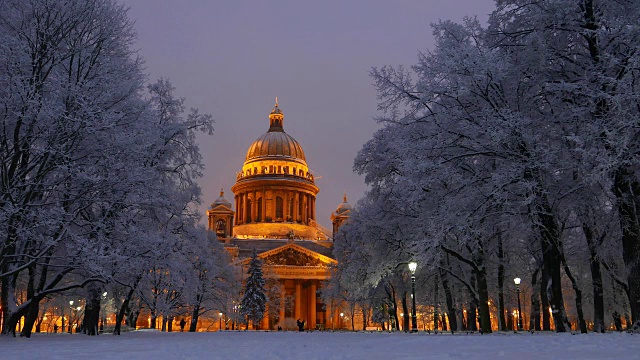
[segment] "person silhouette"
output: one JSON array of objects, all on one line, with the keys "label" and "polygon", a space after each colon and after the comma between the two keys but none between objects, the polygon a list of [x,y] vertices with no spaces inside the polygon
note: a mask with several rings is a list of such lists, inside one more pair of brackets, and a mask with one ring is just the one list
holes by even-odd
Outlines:
[{"label": "person silhouette", "polygon": [[179,331],[183,332],[185,327],[186,323],[185,319],[182,319],[179,324],[180,326],[180,327],[181,330]]}]

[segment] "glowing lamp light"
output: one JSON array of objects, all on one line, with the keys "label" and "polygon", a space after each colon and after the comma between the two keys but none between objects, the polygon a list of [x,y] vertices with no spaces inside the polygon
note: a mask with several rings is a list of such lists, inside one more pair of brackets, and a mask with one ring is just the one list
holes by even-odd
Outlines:
[{"label": "glowing lamp light", "polygon": [[78,311],[82,310],[81,309],[81,307],[79,306],[75,309]]},{"label": "glowing lamp light", "polygon": [[514,281],[515,285],[520,285],[521,281],[522,280],[518,277],[517,277],[513,279],[515,280]]},{"label": "glowing lamp light", "polygon": [[69,300],[69,305],[72,306],[73,306],[74,302],[72,299],[70,302]]},{"label": "glowing lamp light", "polygon": [[410,270],[412,274],[415,274],[415,272],[417,268],[417,263],[415,262],[411,262],[407,265],[409,266],[409,270]]}]

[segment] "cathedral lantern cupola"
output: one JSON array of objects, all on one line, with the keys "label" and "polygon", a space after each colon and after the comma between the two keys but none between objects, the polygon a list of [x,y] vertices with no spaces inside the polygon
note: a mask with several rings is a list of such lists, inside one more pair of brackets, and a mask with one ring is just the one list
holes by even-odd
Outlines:
[{"label": "cathedral lantern cupola", "polygon": [[270,124],[269,132],[284,132],[283,123],[284,115],[280,109],[278,103],[278,98],[276,97],[275,103],[274,107],[269,116]]}]

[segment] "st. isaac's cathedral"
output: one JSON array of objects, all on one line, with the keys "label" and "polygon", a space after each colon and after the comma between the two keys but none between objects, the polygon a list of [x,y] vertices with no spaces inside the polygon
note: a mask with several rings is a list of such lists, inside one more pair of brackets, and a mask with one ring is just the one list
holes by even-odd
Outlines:
[{"label": "st. isaac's cathedral", "polygon": [[222,190],[207,212],[208,225],[232,256],[234,263],[242,268],[245,274],[254,248],[263,262],[263,272],[277,292],[278,301],[270,301],[268,305],[279,307],[266,310],[265,317],[257,327],[261,329],[275,329],[279,326],[287,328],[298,319],[305,321],[305,328],[310,329],[330,328],[339,322],[339,311],[330,304],[323,304],[319,293],[329,276],[329,266],[337,263],[333,256],[333,236],[343,222],[348,219],[351,208],[345,195],[343,202],[331,215],[333,230],[326,229],[316,222],[316,199],[319,189],[307,164],[305,154],[300,144],[284,130],[284,115],[276,100],[275,106],[269,115],[269,129],[249,146],[242,169],[237,173],[236,181],[232,188],[235,212]]}]

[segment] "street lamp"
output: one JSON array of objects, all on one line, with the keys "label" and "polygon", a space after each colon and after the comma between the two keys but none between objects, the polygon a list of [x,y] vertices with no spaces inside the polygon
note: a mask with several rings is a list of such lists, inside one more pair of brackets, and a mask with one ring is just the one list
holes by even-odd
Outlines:
[{"label": "street lamp", "polygon": [[410,262],[408,266],[409,266],[409,270],[411,271],[412,295],[411,294],[412,300],[412,315],[411,313],[412,321],[412,327],[411,332],[417,332],[417,320],[416,313],[415,290],[415,272],[417,268],[417,263],[415,262]]},{"label": "street lamp", "polygon": [[[68,328],[68,333],[72,333],[73,309],[74,300],[70,300],[69,303],[71,310],[69,315]],[[62,332],[64,332],[64,328],[63,327]]]},{"label": "street lamp", "polygon": [[219,312],[219,330],[222,330],[221,321],[223,313],[221,312]]},{"label": "street lamp", "polygon": [[522,315],[520,299],[520,293],[519,286],[521,282],[521,278],[517,277],[513,279],[516,286],[517,293],[518,307],[518,330],[521,331],[523,330],[522,325]]},{"label": "street lamp", "polygon": [[104,306],[101,306],[102,317],[101,322],[99,329],[100,332],[103,333],[105,324],[106,316],[107,297],[108,293],[106,290],[102,295],[102,298],[104,302]]}]

